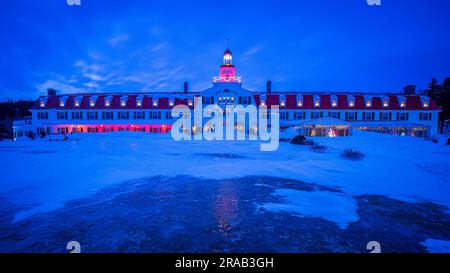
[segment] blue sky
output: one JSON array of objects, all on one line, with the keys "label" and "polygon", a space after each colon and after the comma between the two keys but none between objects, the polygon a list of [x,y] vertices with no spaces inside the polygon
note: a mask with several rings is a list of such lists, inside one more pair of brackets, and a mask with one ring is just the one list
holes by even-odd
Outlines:
[{"label": "blue sky", "polygon": [[200,91],[210,86],[212,79],[218,72],[226,38],[230,38],[230,44],[238,74],[243,77],[245,87],[254,90],[263,90],[268,79],[272,80],[275,90],[338,91],[400,91],[405,84],[417,84],[419,88],[425,88],[432,77],[442,78],[450,75],[450,36],[448,32],[450,25],[450,0],[382,0],[382,7],[368,6],[365,0],[360,0],[232,1],[195,1],[81,0],[81,6],[68,6],[65,0],[15,0],[2,3],[0,14],[0,85],[0,99],[13,98],[34,98],[53,87],[62,93],[116,91],[174,91],[182,89],[183,81],[189,81],[191,89]]}]

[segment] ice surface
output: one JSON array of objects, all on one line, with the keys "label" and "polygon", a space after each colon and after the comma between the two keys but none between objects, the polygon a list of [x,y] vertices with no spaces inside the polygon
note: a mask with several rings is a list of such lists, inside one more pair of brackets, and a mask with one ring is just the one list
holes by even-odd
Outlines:
[{"label": "ice surface", "polygon": [[264,204],[260,207],[270,211],[285,211],[304,216],[320,217],[328,220],[337,223],[340,228],[345,229],[348,223],[358,221],[359,218],[357,214],[357,201],[351,197],[337,192],[319,191],[306,191],[287,189],[279,189],[275,191],[275,195],[281,196],[287,203],[272,203]]},{"label": "ice surface", "polygon": [[[450,207],[450,147],[440,143],[436,144],[420,138],[402,137],[372,133],[355,132],[355,136],[339,138],[314,138],[316,142],[330,148],[324,153],[314,153],[309,147],[280,143],[279,149],[274,152],[261,152],[259,143],[254,141],[174,142],[169,135],[123,132],[104,134],[82,134],[72,135],[70,140],[63,142],[50,142],[41,140],[13,142],[0,142],[0,164],[1,168],[0,192],[9,196],[12,202],[20,203],[24,207],[35,207],[30,210],[24,209],[16,214],[16,221],[36,213],[50,211],[60,207],[70,200],[87,196],[101,189],[130,180],[145,177],[187,175],[197,177],[219,179],[239,177],[250,175],[290,178],[321,185],[339,187],[347,196],[363,194],[378,194],[410,202],[421,201],[431,201]],[[336,194],[334,202],[331,196],[320,196],[303,193],[290,193],[285,199],[293,204],[302,205],[296,198],[309,198],[313,202],[325,197],[349,212],[350,222],[354,215],[353,206],[341,201],[342,196]],[[345,148],[355,148],[365,154],[365,159],[357,162],[343,159],[340,155]],[[312,215],[322,214],[328,217],[328,212],[305,211]],[[234,156],[203,156],[206,154]],[[305,212],[303,207],[300,211]]]}]

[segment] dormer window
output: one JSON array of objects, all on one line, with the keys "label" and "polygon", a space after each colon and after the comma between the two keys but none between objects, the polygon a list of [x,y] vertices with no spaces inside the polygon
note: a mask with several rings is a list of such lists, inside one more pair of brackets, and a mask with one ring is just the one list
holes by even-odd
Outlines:
[{"label": "dormer window", "polygon": [[421,96],[421,100],[423,108],[429,108],[430,102],[428,97],[426,96]]},{"label": "dormer window", "polygon": [[353,96],[348,96],[348,106],[351,107],[355,107],[355,97]]},{"label": "dormer window", "polygon": [[105,107],[110,107],[112,99],[112,96],[108,96],[106,97],[105,98],[105,103],[104,101]]},{"label": "dormer window", "polygon": [[120,106],[122,107],[126,107],[128,99],[128,96],[121,96],[120,99]]},{"label": "dormer window", "polygon": [[62,96],[64,97],[60,97],[59,100],[59,107],[65,107],[67,99],[67,96]]},{"label": "dormer window", "polygon": [[137,107],[141,107],[143,104],[144,99],[144,95],[139,95],[136,99],[136,103]]},{"label": "dormer window", "polygon": [[81,102],[82,98],[81,96],[78,96],[74,98],[74,106],[76,107],[80,107]]},{"label": "dormer window", "polygon": [[39,105],[41,108],[45,107],[47,100],[45,98],[41,98],[43,99],[40,99]]},{"label": "dormer window", "polygon": [[90,96],[89,102],[89,106],[91,107],[95,107],[96,102],[98,97],[96,96],[92,96],[91,98]]},{"label": "dormer window", "polygon": [[386,95],[385,97],[382,97],[382,104],[384,108],[390,107],[389,106],[389,99]]},{"label": "dormer window", "polygon": [[320,102],[321,104],[320,100],[320,97],[318,96],[314,96],[313,99],[314,103],[314,107],[320,107]]},{"label": "dormer window", "polygon": [[280,95],[280,105],[281,107],[285,107],[286,105],[286,96],[284,95]]},{"label": "dormer window", "polygon": [[299,95],[297,97],[297,106],[299,107],[303,107],[303,96]]},{"label": "dormer window", "polygon": [[337,96],[333,95],[331,97],[331,105],[333,108],[337,107]]},{"label": "dormer window", "polygon": [[39,105],[41,108],[45,107],[47,103],[48,98],[46,97],[42,97],[41,99],[40,97]]},{"label": "dormer window", "polygon": [[372,107],[372,97],[370,96],[365,96],[364,98],[366,107],[368,108]]},{"label": "dormer window", "polygon": [[265,106],[266,104],[266,96],[265,95],[261,95],[260,98],[260,104],[261,106]]},{"label": "dormer window", "polygon": [[401,96],[399,97],[398,98],[399,102],[399,106],[402,108],[405,108],[406,106],[406,98],[402,96]]},{"label": "dormer window", "polygon": [[67,99],[67,96],[61,96],[63,97],[59,97],[59,102],[58,100],[59,107],[65,107]]}]

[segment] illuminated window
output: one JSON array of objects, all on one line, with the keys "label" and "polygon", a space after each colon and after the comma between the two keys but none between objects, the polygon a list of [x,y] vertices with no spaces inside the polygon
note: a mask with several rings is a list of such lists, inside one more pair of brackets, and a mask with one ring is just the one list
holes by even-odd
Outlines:
[{"label": "illuminated window", "polygon": [[108,107],[110,106],[110,101],[109,100],[105,100],[105,106]]},{"label": "illuminated window", "polygon": [[372,96],[364,96],[365,106],[368,108],[372,107]]},{"label": "illuminated window", "polygon": [[80,105],[79,101],[75,101],[75,107],[79,107]]},{"label": "illuminated window", "polygon": [[43,101],[40,102],[40,107],[45,107],[45,102]]},{"label": "illuminated window", "polygon": [[66,103],[68,97],[67,96],[63,96],[59,98],[59,107],[65,107]]},{"label": "illuminated window", "polygon": [[137,106],[140,107],[142,106],[142,101],[141,100],[137,100]]},{"label": "illuminated window", "polygon": [[154,107],[158,106],[158,101],[155,97],[153,100],[153,106],[156,106]]},{"label": "illuminated window", "polygon": [[303,107],[303,96],[297,96],[297,106],[299,107]]},{"label": "illuminated window", "polygon": [[382,98],[383,106],[385,108],[389,107],[389,98],[386,96]]},{"label": "illuminated window", "polygon": [[320,107],[320,102],[321,104],[320,100],[320,97],[318,96],[314,96],[313,99],[314,103],[314,107]]},{"label": "illuminated window", "polygon": [[405,108],[406,106],[406,97],[402,96],[399,96],[397,97],[400,108]]},{"label": "illuminated window", "polygon": [[89,105],[90,107],[94,107],[97,101],[97,98],[99,97],[95,96],[91,96],[89,100]]},{"label": "illuminated window", "polygon": [[348,102],[348,106],[350,107],[354,107],[355,105],[355,97],[351,95],[347,97]]},{"label": "illuminated window", "polygon": [[423,108],[429,108],[429,103],[430,105],[429,101],[429,98],[426,96],[421,96],[421,100]]},{"label": "illuminated window", "polygon": [[260,98],[260,104],[261,106],[265,106],[266,104],[266,96],[265,95],[261,95]]},{"label": "illuminated window", "polygon": [[330,97],[331,101],[331,105],[333,108],[337,107],[337,96],[333,95]]},{"label": "illuminated window", "polygon": [[286,96],[284,95],[280,95],[279,100],[280,98],[280,105],[281,107],[285,107],[286,105]]},{"label": "illuminated window", "polygon": [[193,105],[193,103],[191,99],[188,100],[188,105],[191,106]]}]

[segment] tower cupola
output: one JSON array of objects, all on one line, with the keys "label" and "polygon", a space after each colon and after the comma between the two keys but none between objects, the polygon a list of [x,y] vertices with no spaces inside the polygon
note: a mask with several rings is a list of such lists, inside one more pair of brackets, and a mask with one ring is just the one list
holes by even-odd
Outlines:
[{"label": "tower cupola", "polygon": [[229,66],[232,65],[232,54],[229,48],[228,47],[224,53],[223,60],[223,65]]}]

